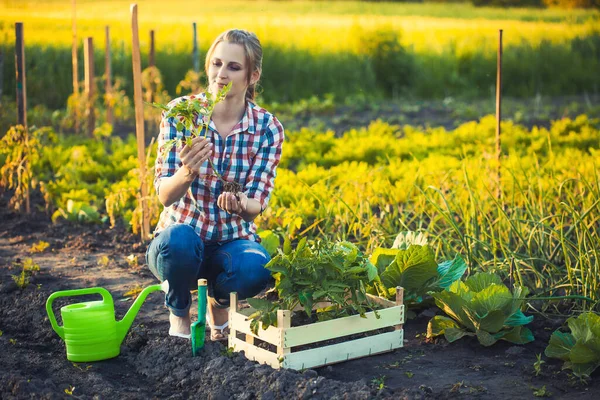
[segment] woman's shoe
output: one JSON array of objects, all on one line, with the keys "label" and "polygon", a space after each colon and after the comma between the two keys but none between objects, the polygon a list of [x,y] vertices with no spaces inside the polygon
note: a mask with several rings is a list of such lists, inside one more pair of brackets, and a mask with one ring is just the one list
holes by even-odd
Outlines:
[{"label": "woman's shoe", "polygon": [[228,324],[229,326],[228,321],[222,325],[218,326],[214,326],[209,323],[207,323],[211,331],[210,337],[211,341],[216,341],[223,342],[228,340],[229,333]]}]

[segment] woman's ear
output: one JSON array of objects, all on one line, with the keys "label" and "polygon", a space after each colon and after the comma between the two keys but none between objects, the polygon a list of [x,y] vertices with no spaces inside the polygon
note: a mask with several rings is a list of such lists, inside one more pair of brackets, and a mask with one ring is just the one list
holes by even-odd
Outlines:
[{"label": "woman's ear", "polygon": [[255,84],[259,81],[261,74],[261,70],[257,70],[253,72],[250,79],[250,85],[254,85]]}]

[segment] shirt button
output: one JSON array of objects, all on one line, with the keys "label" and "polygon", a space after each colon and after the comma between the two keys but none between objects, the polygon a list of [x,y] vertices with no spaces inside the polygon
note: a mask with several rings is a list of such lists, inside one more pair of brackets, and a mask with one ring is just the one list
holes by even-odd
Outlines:
[{"label": "shirt button", "polygon": [[225,156],[226,158],[230,158],[230,154],[226,154]]}]

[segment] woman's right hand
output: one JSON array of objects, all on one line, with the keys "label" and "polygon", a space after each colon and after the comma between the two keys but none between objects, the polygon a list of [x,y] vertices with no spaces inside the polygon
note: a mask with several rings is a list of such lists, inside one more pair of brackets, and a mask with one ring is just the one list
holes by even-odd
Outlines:
[{"label": "woman's right hand", "polygon": [[205,137],[198,136],[193,138],[191,147],[187,145],[184,146],[180,153],[180,158],[184,167],[188,168],[191,174],[198,175],[201,166],[211,155],[213,146],[211,142]]}]

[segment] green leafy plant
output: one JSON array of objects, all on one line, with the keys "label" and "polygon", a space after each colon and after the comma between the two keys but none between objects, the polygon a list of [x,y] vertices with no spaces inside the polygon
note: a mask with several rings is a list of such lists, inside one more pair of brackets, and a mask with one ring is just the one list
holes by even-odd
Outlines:
[{"label": "green leafy plant", "polygon": [[12,275],[12,279],[17,285],[20,289],[24,289],[28,286],[30,282],[30,278],[35,272],[40,270],[39,265],[34,262],[31,258],[27,258],[22,262],[16,262],[12,264],[16,267],[21,267],[22,269],[20,275]]},{"label": "green leafy plant", "polygon": [[465,336],[476,336],[480,343],[485,346],[490,346],[500,339],[519,344],[529,343],[535,339],[529,329],[523,326],[533,320],[532,316],[526,317],[521,310],[521,305],[529,290],[519,286],[514,287],[512,294],[502,282],[499,276],[491,273],[478,273],[464,281],[455,281],[448,289],[441,292],[432,294],[438,307],[449,316],[435,316],[429,321],[427,333],[428,338],[438,336],[443,334],[449,342],[453,342]]},{"label": "green leafy plant", "polygon": [[[370,257],[370,261],[376,266],[381,278],[374,282],[374,288],[377,294],[384,297],[391,298],[395,297],[396,286],[404,287],[404,303],[409,307],[422,303],[429,292],[446,289],[463,275],[468,267],[460,255],[456,255],[454,259],[437,264],[432,249],[427,245],[409,244],[414,240],[415,236],[411,238],[407,235],[403,235],[401,240],[397,240],[399,248],[388,249],[384,248],[377,248]],[[417,240],[422,243],[422,239]]]},{"label": "green leafy plant", "polygon": [[548,357],[561,359],[565,361],[564,368],[569,368],[573,370],[574,375],[580,378],[585,378],[590,376],[594,370],[600,366],[600,316],[591,312],[587,312],[576,317],[572,317],[567,320],[567,324],[571,332],[567,333],[556,330],[552,335],[544,353]]},{"label": "green leafy plant", "polygon": [[[214,99],[208,94],[203,98],[199,96],[191,96],[185,101],[178,102],[170,107],[153,101],[152,106],[161,109],[165,112],[164,118],[173,118],[177,120],[176,127],[177,131],[185,132],[189,132],[191,136],[186,136],[183,140],[179,138],[167,141],[159,150],[158,157],[164,157],[169,150],[174,146],[191,145],[193,137],[206,134],[215,105],[224,100],[231,87],[231,81],[220,90]],[[224,184],[224,191],[236,194],[241,190],[241,185],[236,182],[226,182],[214,166],[210,157],[208,160],[214,175]]]},{"label": "green leafy plant", "polygon": [[381,390],[385,388],[385,383],[386,377],[385,375],[381,375],[381,376],[373,378],[371,381],[372,384],[379,390]]},{"label": "green leafy plant", "polygon": [[257,332],[261,322],[263,329],[277,325],[277,310],[293,310],[298,306],[302,307],[309,318],[313,312],[313,306],[320,302],[331,302],[330,306],[316,309],[317,318],[321,321],[357,313],[364,317],[366,311],[373,308],[366,295],[365,285],[376,278],[377,271],[364,254],[353,244],[347,241],[333,242],[316,240],[308,242],[306,238],[302,238],[294,250],[288,238],[284,242],[283,250],[279,249],[277,254],[265,267],[271,271],[276,281],[275,287],[279,297],[275,303],[264,299],[248,299],[249,304],[258,311],[250,315],[252,331]]}]

